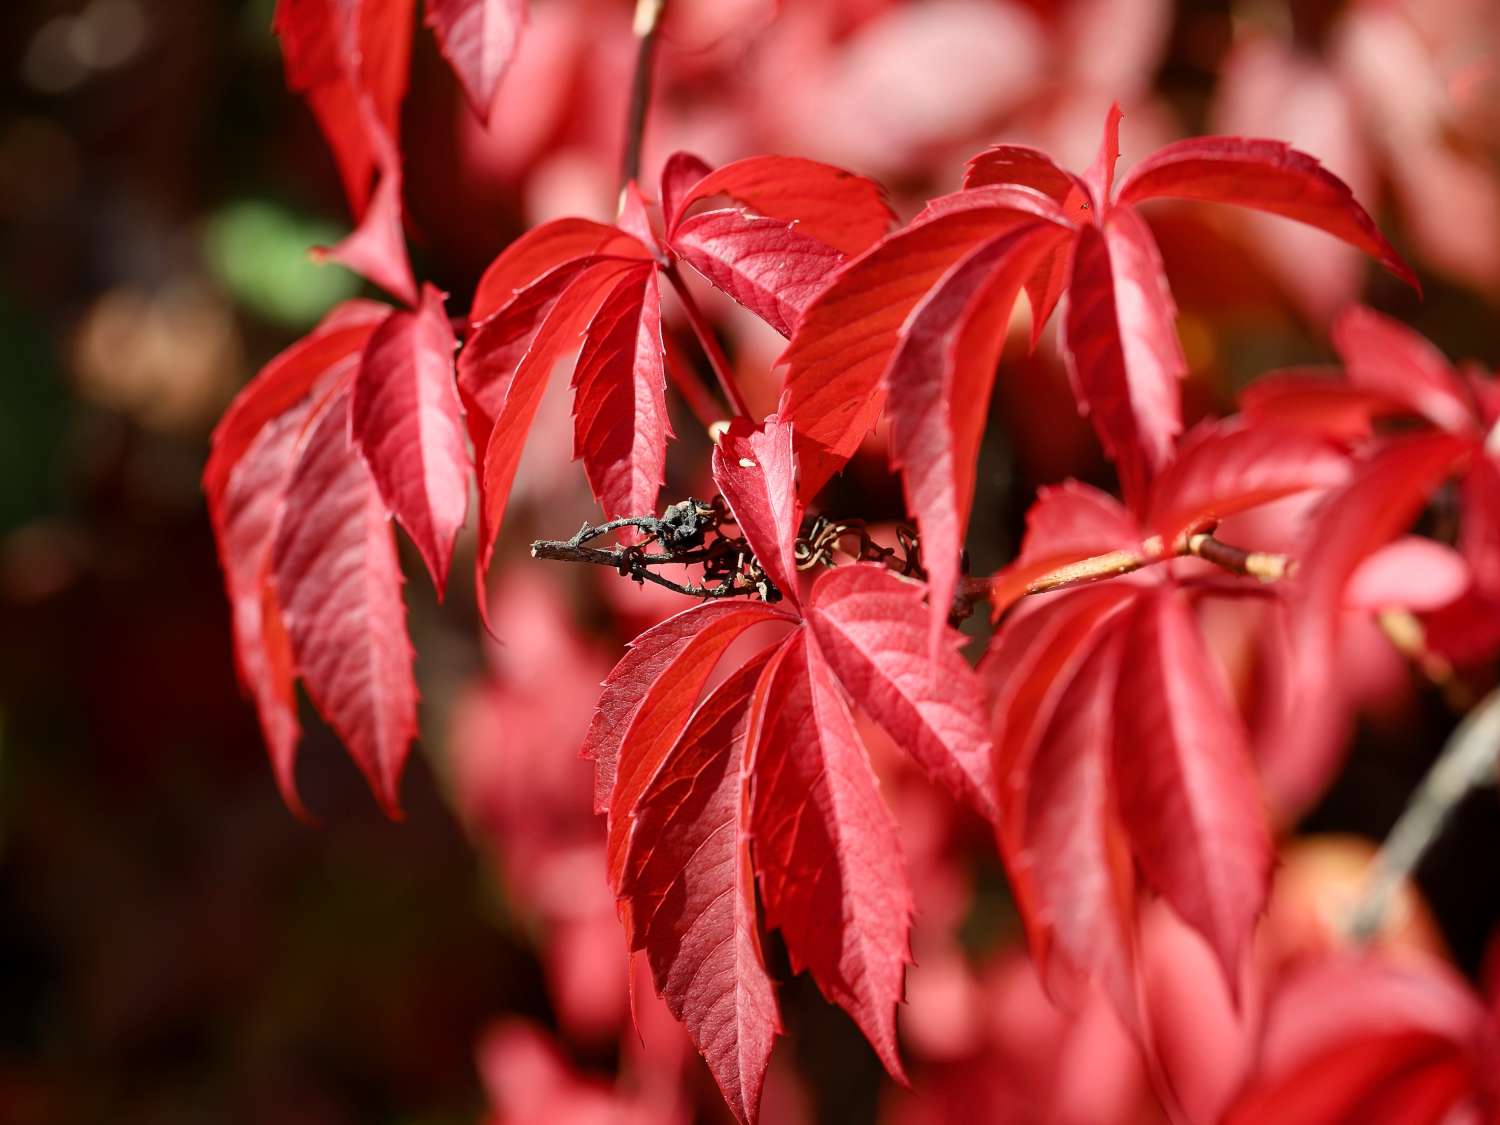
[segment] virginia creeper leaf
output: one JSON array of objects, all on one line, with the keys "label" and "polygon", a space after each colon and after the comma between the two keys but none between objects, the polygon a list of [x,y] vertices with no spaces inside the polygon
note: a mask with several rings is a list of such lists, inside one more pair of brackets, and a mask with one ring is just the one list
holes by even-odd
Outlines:
[{"label": "virginia creeper leaf", "polygon": [[1345,183],[1324,168],[1315,158],[1276,141],[1235,137],[1199,137],[1168,144],[1133,167],[1120,186],[1119,203],[1131,204],[1158,197],[1226,203],[1262,210],[1315,226],[1360,249],[1413,288],[1420,288],[1415,275],[1385,239]]},{"label": "virginia creeper leaf", "polygon": [[893,1077],[904,1080],[896,1039],[895,1009],[902,996],[904,969],[910,958],[908,934],[913,906],[895,825],[879,793],[878,785],[846,704],[811,635],[803,629],[788,640],[771,673],[752,780],[754,851],[768,925],[782,931],[794,971],[809,970],[825,996],[851,1014]]},{"label": "virginia creeper leaf", "polygon": [[[756,156],[729,163],[708,174],[676,199],[666,217],[669,242],[673,239],[679,224],[694,203],[725,194],[762,216],[796,223],[799,230],[847,255],[859,254],[886,233],[894,218],[878,183],[838,168],[807,159],[781,156]],[[679,176],[685,165],[679,164],[672,169]]]},{"label": "virginia creeper leaf", "polygon": [[658,991],[704,1057],[732,1111],[741,1122],[755,1121],[772,1042],[780,1028],[773,985],[760,953],[751,851],[748,747],[763,700],[752,706],[770,650],[739,668],[698,707],[669,754],[644,789],[636,807],[621,894],[635,929],[631,948],[646,950]]},{"label": "virginia creeper leaf", "polygon": [[456,74],[472,109],[481,120],[487,123],[499,84],[515,53],[526,18],[526,0],[426,0],[427,21],[433,30],[441,50]]},{"label": "virginia creeper leaf", "polygon": [[352,437],[367,462],[385,504],[416,543],[440,596],[445,588],[454,540],[466,517],[469,491],[469,461],[455,383],[454,358],[456,343],[440,293],[428,285],[416,311],[395,310],[368,340],[352,391],[351,412]]},{"label": "virginia creeper leaf", "polygon": [[683,659],[698,659],[692,651],[711,645],[720,654],[729,641],[754,624],[777,620],[793,621],[789,615],[763,603],[737,600],[706,603],[678,613],[641,634],[631,644],[605,680],[580,756],[596,763],[595,813],[607,812],[614,787],[622,748],[641,710],[665,672]]},{"label": "virginia creeper leaf", "polygon": [[416,728],[417,695],[401,594],[402,580],[388,516],[372,476],[348,438],[350,394],[342,390],[325,406],[306,440],[288,486],[285,515],[279,524],[272,559],[275,589],[298,670],[315,705],[346,745],[389,816],[399,817],[398,778]]},{"label": "virginia creeper leaf", "polygon": [[800,507],[797,500],[792,428],[772,415],[759,429],[737,419],[722,436],[712,456],[713,478],[767,577],[793,606],[800,605],[796,545],[800,524]]},{"label": "virginia creeper leaf", "polygon": [[932,648],[921,587],[878,565],[856,565],[824,571],[813,588],[807,619],[821,655],[851,698],[952,795],[990,820],[996,816],[995,792],[982,686],[957,649],[962,640],[949,628],[936,649]]},{"label": "virginia creeper leaf", "polygon": [[990,396],[1012,309],[1022,285],[1045,254],[1059,242],[1065,232],[1050,224],[1034,223],[984,242],[954,265],[915,308],[900,331],[899,341],[885,374],[891,429],[891,461],[901,471],[907,509],[917,522],[928,579],[933,647],[941,642],[958,581],[963,542],[973,497],[975,468],[988,411]]},{"label": "virginia creeper leaf", "polygon": [[1168,586],[1142,595],[1130,619],[1115,705],[1117,718],[1114,771],[1122,816],[1144,877],[1213,948],[1232,991],[1236,991],[1242,956],[1268,892],[1273,853],[1267,822],[1251,761],[1247,736],[1182,595]]},{"label": "virginia creeper leaf", "polygon": [[748,215],[732,208],[694,214],[676,227],[670,244],[675,252],[717,288],[768,323],[784,336],[790,337],[805,308],[844,261],[845,255],[831,246],[804,233],[797,222]]},{"label": "virginia creeper leaf", "polygon": [[581,457],[592,492],[610,519],[654,512],[665,469],[666,445],[672,433],[665,402],[665,375],[659,288],[653,267],[639,267],[623,276],[589,324],[574,373],[575,459]]}]

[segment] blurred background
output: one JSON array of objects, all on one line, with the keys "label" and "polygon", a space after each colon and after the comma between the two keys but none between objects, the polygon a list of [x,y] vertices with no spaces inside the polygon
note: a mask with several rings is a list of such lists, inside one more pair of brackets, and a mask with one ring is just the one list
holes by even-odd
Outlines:
[{"label": "blurred background", "polygon": [[[641,983],[638,1037],[629,1024],[624,946],[602,878],[588,767],[575,756],[600,680],[631,635],[679,607],[669,595],[524,559],[530,538],[566,535],[593,512],[571,449],[565,380],[544,408],[528,453],[491,591],[501,644],[483,640],[465,581],[442,604],[415,567],[406,586],[423,695],[422,742],[405,775],[405,822],[386,823],[336,741],[310,721],[299,774],[315,827],[283,808],[230,659],[229,617],[198,482],[213,422],[252,372],[361,283],[306,256],[349,228],[334,166],[308,109],[285,89],[268,0],[13,0],[0,6],[0,1004],[0,1121],[20,1123],[693,1121],[724,1118],[705,1071]],[[1044,146],[1068,167],[1088,165],[1110,100],[1124,105],[1123,166],[1166,141],[1201,131],[1277,136],[1314,153],[1349,183],[1423,277],[1421,302],[1329,238],[1276,221],[1195,208],[1152,212],[1182,315],[1190,413],[1227,412],[1246,379],[1273,367],[1330,360],[1326,326],[1339,307],[1361,298],[1419,327],[1455,359],[1500,360],[1500,4],[1493,0],[1373,0],[1225,3],[1149,0],[677,0],[671,10],[644,167],[686,147],[715,163],[766,150],[824,159],[883,180],[904,219],[928,196],[957,189],[964,159],[998,139]],[[1046,1121],[1044,1090],[1081,1066],[1115,1099],[1088,1121],[1155,1121],[1140,1066],[1117,1026],[1061,1019],[1045,1002],[1023,959],[998,864],[985,834],[876,746],[920,895],[903,1037],[918,1093],[896,1092],[847,1020],[799,979],[784,990],[790,1041],[777,1052],[765,1109],[767,1122]],[[564,213],[610,218],[632,55],[629,0],[533,0],[531,23],[487,131],[468,113],[427,32],[418,31],[403,124],[411,239],[419,273],[449,291],[460,313],[483,266],[521,229]],[[1453,726],[1454,714],[1389,651],[1369,645],[1349,657],[1357,733],[1333,784],[1289,835],[1267,940],[1294,942],[1331,889],[1346,888]],[[970,543],[977,573],[1008,560],[1036,485],[1070,476],[1109,481],[1049,346],[1002,375]],[[1448,953],[1477,975],[1500,899],[1500,833],[1490,792],[1473,800],[1421,870],[1426,902],[1410,899],[1399,939]],[[771,409],[778,338],[721,300],[712,307],[754,405]],[[877,436],[824,507],[878,521],[903,515]],[[706,442],[682,416],[665,500],[703,487]],[[1181,964],[1202,953],[1165,917],[1147,939]]]}]

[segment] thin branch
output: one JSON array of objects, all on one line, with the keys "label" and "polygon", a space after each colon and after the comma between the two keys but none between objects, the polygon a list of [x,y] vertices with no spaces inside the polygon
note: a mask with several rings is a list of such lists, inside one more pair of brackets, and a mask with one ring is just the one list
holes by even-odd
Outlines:
[{"label": "thin branch", "polygon": [[1376,616],[1377,625],[1396,650],[1414,664],[1441,693],[1448,706],[1457,713],[1465,713],[1475,705],[1473,690],[1457,675],[1451,662],[1441,654],[1430,649],[1427,644],[1425,627],[1416,615],[1406,609],[1390,609],[1379,612]]},{"label": "thin branch", "polygon": [[713,370],[716,378],[731,408],[737,416],[750,417],[749,409],[734,377],[727,359],[710,326],[676,267],[674,263],[665,268],[664,272],[677,294],[686,313],[689,323]]},{"label": "thin branch", "polygon": [[642,143],[652,92],[654,61],[659,29],[667,0],[637,0],[632,30],[639,41],[629,104],[621,169],[621,189],[639,178]]},{"label": "thin branch", "polygon": [[1439,837],[1456,807],[1472,790],[1493,780],[1497,756],[1500,752],[1500,688],[1496,688],[1464,718],[1413,795],[1373,862],[1361,894],[1347,921],[1346,931],[1351,939],[1364,944],[1378,935],[1385,923],[1395,891],[1414,872],[1428,848]]},{"label": "thin branch", "polygon": [[1147,540],[1141,552],[1124,550],[1112,551],[1067,564],[1034,579],[1025,588],[1024,595],[1042,594],[1114,578],[1175,557],[1192,556],[1214,564],[1232,574],[1255,578],[1262,582],[1274,582],[1290,574],[1293,562],[1285,555],[1249,551],[1217,539],[1206,533],[1192,535],[1175,555],[1161,553],[1159,539]]}]

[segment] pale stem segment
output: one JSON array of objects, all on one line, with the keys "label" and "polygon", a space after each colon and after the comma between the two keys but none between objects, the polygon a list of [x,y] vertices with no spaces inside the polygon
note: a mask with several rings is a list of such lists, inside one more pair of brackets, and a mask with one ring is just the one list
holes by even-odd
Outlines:
[{"label": "pale stem segment", "polygon": [[1494,780],[1497,756],[1500,752],[1500,688],[1496,688],[1465,716],[1420,784],[1377,854],[1358,899],[1345,924],[1349,939],[1363,944],[1381,932],[1397,889],[1413,874],[1426,851],[1441,834],[1456,807],[1471,791]]}]

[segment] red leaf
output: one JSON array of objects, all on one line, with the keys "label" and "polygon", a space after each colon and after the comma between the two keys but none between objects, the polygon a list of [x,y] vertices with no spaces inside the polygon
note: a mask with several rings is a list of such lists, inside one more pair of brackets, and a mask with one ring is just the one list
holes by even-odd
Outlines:
[{"label": "red leaf", "polygon": [[607,812],[615,785],[622,747],[645,703],[663,694],[657,691],[658,682],[672,668],[679,677],[701,674],[705,679],[723,649],[747,628],[764,622],[795,620],[785,612],[755,601],[708,602],[679,613],[637,636],[605,680],[580,756],[596,763],[595,813]]},{"label": "red leaf", "polygon": [[691,153],[679,151],[669,156],[663,166],[660,178],[660,204],[665,223],[670,231],[684,208],[683,201],[695,185],[713,171],[712,167],[701,158]]},{"label": "red leaf", "polygon": [[1232,992],[1237,988],[1243,953],[1268,892],[1273,850],[1244,729],[1182,595],[1168,586],[1142,596],[1130,620],[1115,706],[1117,717],[1114,770],[1122,816],[1144,877],[1215,950]]},{"label": "red leaf", "polygon": [[946,199],[928,220],[895,233],[861,257],[846,265],[808,307],[780,361],[787,369],[778,413],[795,428],[801,474],[800,495],[810,499],[852,455],[880,416],[882,377],[900,340],[899,332],[909,313],[950,266],[979,243],[1030,222],[1046,211],[1046,198],[1024,189],[988,188]]},{"label": "red leaf", "polygon": [[1266,726],[1261,737],[1289,760],[1317,757],[1337,734],[1343,708],[1329,704],[1339,698],[1335,670],[1338,628],[1347,584],[1360,562],[1413,522],[1429,496],[1472,446],[1467,440],[1437,433],[1399,441],[1374,456],[1347,485],[1332,494],[1319,509],[1311,541],[1303,554],[1289,594],[1290,647],[1280,669],[1286,695],[1278,714]]},{"label": "red leaf", "polygon": [[967,189],[996,185],[1019,185],[1034,188],[1063,206],[1081,186],[1077,177],[1057,166],[1048,155],[1040,150],[1024,146],[998,145],[980,153],[967,162],[963,185]]},{"label": "red leaf", "polygon": [[1332,328],[1334,346],[1345,363],[1349,384],[1358,389],[1401,404],[1443,429],[1458,433],[1474,433],[1477,425],[1470,397],[1444,356],[1425,338],[1401,324],[1362,306],[1353,306],[1341,315]]},{"label": "red leaf", "polygon": [[1030,769],[1061,699],[1104,627],[1134,601],[1139,590],[1117,584],[1068,592],[1038,611],[1007,621],[993,639],[979,667],[979,674],[992,688],[995,739],[994,766],[998,781],[999,837],[1035,955],[1043,957],[1051,932],[1042,916],[1039,895],[1030,876],[1030,859],[1025,848]]},{"label": "red leaf", "polygon": [[1127,501],[1138,506],[1153,475],[1168,461],[1181,424],[1178,381],[1186,370],[1174,324],[1175,312],[1154,241],[1141,219],[1128,209],[1116,209],[1103,229],[1085,226],[1079,232],[1069,284],[1069,307],[1065,325],[1065,356],[1078,401],[1091,418],[1106,451],[1116,462]]},{"label": "red leaf", "polygon": [[1100,223],[1111,209],[1112,202],[1111,198],[1116,164],[1120,154],[1118,137],[1120,120],[1124,117],[1117,103],[1112,103],[1107,113],[1101,144],[1094,162],[1084,174],[1083,181],[1087,187]]},{"label": "red leaf", "polygon": [[773,1039],[780,1029],[773,984],[761,958],[750,850],[750,813],[747,746],[764,700],[764,671],[771,649],[741,667],[700,705],[677,741],[643,791],[632,817],[631,838],[621,893],[634,928],[630,946],[646,950],[658,991],[704,1057],[731,1109],[742,1123],[755,1120]]},{"label": "red leaf", "polygon": [[[299,816],[306,816],[295,786],[295,753],[300,734],[295,695],[296,672],[273,590],[267,581],[272,547],[299,445],[313,404],[309,397],[263,425],[232,469],[215,513],[214,526],[232,612],[236,666],[241,683],[252,696],[280,790],[286,803]],[[350,356],[341,365],[345,379],[352,373],[355,361]]]},{"label": "red leaf", "polygon": [[1402,405],[1384,396],[1358,390],[1324,370],[1299,371],[1293,370],[1262,376],[1244,390],[1240,399],[1242,414],[1251,422],[1312,431],[1346,443],[1369,437],[1376,417],[1404,412]]},{"label": "red leaf", "polygon": [[427,21],[434,31],[440,48],[454,70],[476,115],[487,124],[499,84],[515,53],[526,18],[526,0],[426,0]]},{"label": "red leaf", "polygon": [[1487,453],[1476,456],[1461,486],[1462,517],[1459,530],[1459,547],[1472,568],[1477,587],[1489,596],[1500,597],[1500,457]]},{"label": "red leaf", "polygon": [[734,209],[719,209],[690,216],[675,229],[671,241],[672,250],[721,291],[758,316],[784,336],[789,337],[807,306],[846,257],[844,253],[802,232],[797,222],[751,216]]},{"label": "red leaf", "polygon": [[1093,487],[1074,481],[1041,488],[1027,515],[1027,528],[1021,551],[1016,560],[992,578],[990,593],[995,618],[1026,592],[1034,581],[1072,564],[1106,555],[1114,556],[1122,573],[1140,564],[1147,556],[1139,527],[1117,500]]},{"label": "red leaf", "polygon": [[1406,536],[1395,540],[1367,556],[1352,574],[1344,593],[1343,603],[1346,608],[1380,612],[1392,609],[1427,611],[1440,609],[1459,599],[1471,585],[1472,573],[1463,556],[1447,545],[1416,536]]},{"label": "red leaf", "polygon": [[902,995],[905,965],[910,961],[908,934],[913,907],[896,829],[844,700],[812,637],[803,630],[788,640],[772,668],[761,733],[754,751],[753,799],[754,855],[769,925],[782,931],[794,971],[810,970],[822,993],[852,1016],[892,1075],[904,1081],[895,1034],[895,1008]]},{"label": "red leaf", "polygon": [[497,317],[481,326],[460,356],[460,379],[469,368],[469,385],[493,383],[500,408],[481,457],[479,479],[480,511],[477,571],[480,580],[487,571],[527,434],[548,379],[556,363],[570,353],[615,286],[628,271],[641,268],[632,264],[608,261],[589,268],[564,291],[548,311],[523,357],[512,369],[495,362],[484,338],[493,323],[497,334],[503,331]]},{"label": "red leaf", "polygon": [[360,351],[378,323],[390,313],[390,307],[375,302],[359,300],[338,305],[312,332],[273,358],[235,398],[213,431],[212,447],[204,472],[203,485],[211,510],[218,506],[231,471],[255,439],[261,428],[305,398],[333,364]]},{"label": "red leaf", "polygon": [[361,767],[387,814],[399,818],[398,778],[416,728],[417,695],[401,594],[402,578],[386,511],[367,466],[349,441],[349,394],[341,391],[324,409],[308,437],[287,489],[286,508],[291,515],[280,522],[273,553],[274,582],[296,663],[311,698]]},{"label": "red leaf", "polygon": [[631,270],[615,287],[589,325],[574,373],[575,458],[581,458],[592,491],[610,519],[654,512],[665,469],[666,445],[672,433],[665,400],[665,375],[658,282],[653,268]]},{"label": "red leaf", "polygon": [[370,199],[371,178],[380,162],[367,126],[371,120],[392,141],[399,135],[399,109],[407,88],[414,0],[278,0],[272,24],[285,56],[288,86],[307,97],[336,159],[352,211],[363,218]]},{"label": "red leaf", "polygon": [[418,302],[417,288],[407,253],[403,226],[402,177],[400,158],[392,135],[375,119],[367,99],[360,102],[361,113],[380,176],[369,204],[354,230],[332,248],[314,248],[314,260],[333,259],[382,288],[408,305],[415,306]]},{"label": "red leaf", "polygon": [[1134,167],[1120,185],[1119,203],[1130,204],[1153,198],[1172,198],[1234,204],[1277,214],[1320,228],[1372,256],[1390,272],[1414,288],[1421,289],[1415,275],[1385,239],[1345,183],[1321,166],[1315,158],[1276,141],[1235,137],[1203,137],[1180,141],[1162,148]]},{"label": "red leaf", "polygon": [[580,218],[563,218],[531,229],[512,242],[488,267],[478,283],[470,313],[470,324],[476,327],[513,302],[520,294],[563,266],[572,266],[574,272],[607,258],[632,258],[643,262],[650,260],[650,253],[637,239],[615,227]]},{"label": "red leaf", "polygon": [[985,242],[954,264],[912,312],[899,332],[899,342],[885,374],[891,429],[891,462],[901,471],[907,509],[917,520],[928,579],[933,647],[940,644],[958,582],[961,552],[973,496],[975,472],[996,369],[999,362],[1012,309],[1022,284],[1047,252],[1059,243],[1066,232],[1050,224],[1034,223]]},{"label": "red leaf", "polygon": [[1181,443],[1175,460],[1153,486],[1147,523],[1150,531],[1161,538],[1163,551],[1176,552],[1184,537],[1214,522],[1298,492],[1337,487],[1349,478],[1349,461],[1341,452],[1315,437],[1274,427],[1248,427],[1230,422],[1213,422],[1197,426]]},{"label": "red leaf", "polygon": [[822,654],[853,701],[955,797],[993,821],[997,808],[984,695],[980,682],[958,651],[962,638],[947,628],[937,649],[932,648],[920,586],[877,565],[855,565],[826,571],[813,587],[808,620]]},{"label": "red leaf", "polygon": [[1134,872],[1123,828],[1114,807],[1111,755],[1115,714],[1115,690],[1122,656],[1121,633],[1116,630],[1094,648],[1078,674],[1063,688],[1027,775],[1023,849],[1036,912],[1031,926],[1046,932],[1046,942],[1036,953],[1043,975],[1049,979],[1047,953],[1056,949],[1070,967],[1097,980],[1123,1016],[1133,1013]]},{"label": "red leaf", "polygon": [[1472,1090],[1478,1077],[1472,1052],[1483,1023],[1484,1011],[1466,986],[1436,962],[1385,963],[1367,956],[1344,955],[1306,964],[1294,970],[1279,987],[1268,1012],[1259,1067],[1224,1120],[1232,1125],[1274,1120],[1295,1125],[1323,1125],[1329,1123],[1400,1125],[1447,1122],[1456,1103]]},{"label": "red leaf", "polygon": [[792,606],[800,605],[796,545],[800,524],[800,506],[797,501],[792,429],[773,415],[759,428],[753,428],[745,420],[736,419],[722,437],[712,456],[713,478],[763,570]]},{"label": "red leaf", "polygon": [[[805,159],[780,156],[756,156],[731,163],[711,172],[679,197],[665,216],[669,240],[693,203],[726,194],[761,216],[795,222],[800,231],[848,255],[859,254],[886,233],[894,219],[879,183],[832,166]],[[683,164],[673,170],[680,174]]]},{"label": "red leaf", "polygon": [[441,598],[446,583],[454,540],[466,517],[469,491],[469,462],[454,379],[455,340],[443,303],[443,295],[428,285],[417,311],[394,311],[369,339],[352,389],[351,416],[352,438],[367,461],[383,500],[417,545]]}]

